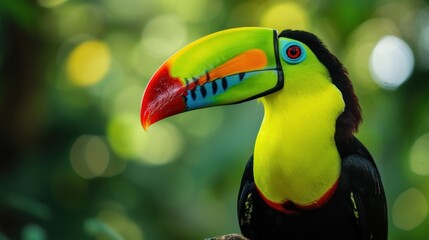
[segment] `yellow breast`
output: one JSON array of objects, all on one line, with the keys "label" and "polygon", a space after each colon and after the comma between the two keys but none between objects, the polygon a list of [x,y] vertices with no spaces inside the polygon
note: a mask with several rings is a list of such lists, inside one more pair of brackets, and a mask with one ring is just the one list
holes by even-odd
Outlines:
[{"label": "yellow breast", "polygon": [[344,110],[344,102],[340,91],[333,84],[329,83],[318,87],[318,91],[307,93],[288,92],[286,84],[283,90],[262,99],[265,111],[265,115],[256,142],[254,156],[254,175],[256,185],[265,198],[275,203],[282,203],[290,201],[303,206],[310,205],[320,199],[338,180],[340,173],[340,157],[334,140],[336,119]]}]

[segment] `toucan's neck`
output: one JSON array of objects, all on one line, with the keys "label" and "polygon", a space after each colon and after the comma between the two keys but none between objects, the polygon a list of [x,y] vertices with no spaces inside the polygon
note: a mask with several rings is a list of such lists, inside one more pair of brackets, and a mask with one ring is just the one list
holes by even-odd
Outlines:
[{"label": "toucan's neck", "polygon": [[286,85],[281,91],[265,97],[262,100],[266,112],[256,141],[254,157],[254,173],[256,185],[265,198],[275,203],[282,203],[290,201],[303,206],[311,205],[321,199],[336,183],[340,174],[340,157],[334,140],[336,120],[344,109],[344,102],[340,91],[332,84],[320,85],[317,91],[308,92],[304,91],[295,92],[288,89]]}]

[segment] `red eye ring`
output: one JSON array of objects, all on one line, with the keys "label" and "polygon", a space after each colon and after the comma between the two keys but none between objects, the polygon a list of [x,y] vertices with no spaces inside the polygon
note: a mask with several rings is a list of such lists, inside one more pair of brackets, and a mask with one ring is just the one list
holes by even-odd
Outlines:
[{"label": "red eye ring", "polygon": [[293,59],[298,59],[301,55],[302,54],[301,49],[300,47],[296,45],[291,45],[293,46],[288,47],[286,51],[286,54],[288,58]]}]

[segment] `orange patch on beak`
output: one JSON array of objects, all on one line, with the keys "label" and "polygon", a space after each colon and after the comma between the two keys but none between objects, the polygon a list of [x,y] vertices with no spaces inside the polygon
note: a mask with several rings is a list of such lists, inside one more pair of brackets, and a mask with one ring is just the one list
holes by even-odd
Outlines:
[{"label": "orange patch on beak", "polygon": [[253,49],[242,53],[208,72],[208,74],[201,76],[198,80],[198,85],[201,85],[211,80],[217,79],[231,75],[233,75],[244,72],[249,72],[265,68],[268,62],[266,54],[261,50],[257,49]]}]

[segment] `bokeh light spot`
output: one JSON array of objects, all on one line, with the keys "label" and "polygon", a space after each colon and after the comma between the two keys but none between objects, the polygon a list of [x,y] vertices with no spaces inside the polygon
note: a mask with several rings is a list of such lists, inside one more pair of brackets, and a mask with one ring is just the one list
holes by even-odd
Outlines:
[{"label": "bokeh light spot", "polygon": [[110,21],[118,23],[135,24],[146,20],[147,16],[154,12],[154,8],[158,1],[138,0],[140,1],[132,0],[123,0],[119,1],[115,0],[104,0],[98,3],[103,5],[109,17]]},{"label": "bokeh light spot", "polygon": [[44,30],[46,34],[61,38],[62,39],[69,38],[75,35],[88,34],[97,36],[103,34],[107,23],[107,17],[99,4],[93,4],[89,1],[68,1],[67,4],[63,4],[60,6],[52,9],[52,16],[46,19],[47,23]]},{"label": "bokeh light spot", "polygon": [[104,172],[108,166],[109,162],[110,155],[109,150],[106,143],[101,137],[88,135],[83,135],[78,138],[74,143],[71,149],[70,156],[71,165],[77,174],[84,178],[91,178],[101,176]]},{"label": "bokeh light spot", "polygon": [[97,218],[112,228],[124,238],[122,239],[139,240],[144,239],[143,232],[138,225],[120,210],[116,209],[114,205],[112,208],[103,210],[98,214]]},{"label": "bokeh light spot", "polygon": [[175,126],[166,121],[157,123],[153,125],[145,132],[142,127],[138,116],[130,113],[121,113],[112,117],[108,125],[108,138],[113,150],[120,156],[127,159],[134,160],[153,165],[160,165],[169,163],[177,159],[183,149],[183,141],[179,132]]},{"label": "bokeh light spot", "polygon": [[154,164],[166,164],[175,160],[176,160],[183,149],[183,139],[181,139],[179,132],[175,126],[166,122],[162,124],[158,123],[150,127],[147,132],[143,132],[145,137],[144,146],[142,146],[142,156],[147,163]]},{"label": "bokeh light spot", "polygon": [[115,156],[116,155],[110,155],[109,162],[109,163],[106,169],[101,176],[106,177],[112,177],[117,175],[121,173],[126,169],[128,161],[125,160]]},{"label": "bokeh light spot", "polygon": [[110,48],[116,62],[122,67],[129,68],[132,61],[131,57],[136,51],[138,47],[140,40],[140,36],[136,34],[134,35],[127,34],[127,31],[113,31],[105,37],[107,43]]},{"label": "bokeh light spot", "polygon": [[355,29],[348,38],[349,40],[345,52],[346,57],[344,63],[347,67],[349,71],[351,79],[353,80],[356,87],[362,87],[369,91],[375,91],[379,90],[379,85],[375,83],[369,69],[369,60],[373,50],[379,40],[385,36],[390,35],[399,35],[400,31],[395,23],[391,19],[383,18],[372,18],[364,22]]},{"label": "bokeh light spot", "polygon": [[412,171],[417,174],[422,175],[429,175],[429,133],[422,136],[416,140],[411,149],[410,154],[410,166]]},{"label": "bokeh light spot", "polygon": [[[183,129],[193,136],[193,137],[206,138],[220,130],[221,127],[224,122],[225,116],[225,110],[221,107],[217,107],[219,108],[202,109],[198,111],[191,112],[187,114],[179,115],[177,116],[177,120]],[[188,123],[192,122],[192,124]]]},{"label": "bokeh light spot", "polygon": [[114,115],[110,120],[108,124],[107,134],[109,142],[114,152],[121,157],[128,159],[137,156],[140,143],[141,134],[138,133],[138,131],[142,131],[140,124],[139,124],[137,115],[134,115],[125,113],[118,115]]},{"label": "bokeh light spot", "polygon": [[213,0],[197,0],[199,1],[191,0],[183,0],[181,1],[177,1],[178,5],[176,9],[178,13],[186,20],[192,22],[201,22],[208,21],[218,15],[221,11],[223,7],[223,1]]},{"label": "bokeh light spot", "polygon": [[392,212],[392,216],[394,225],[400,229],[409,231],[415,228],[421,224],[427,215],[428,208],[427,201],[423,193],[419,190],[415,188],[412,188],[403,192],[396,200],[393,206]]},{"label": "bokeh light spot", "polygon": [[385,36],[377,43],[371,54],[369,64],[371,74],[378,85],[386,89],[393,90],[397,88],[409,78],[414,68],[414,56],[408,44],[401,39],[395,36]]},{"label": "bokeh light spot", "polygon": [[97,237],[94,239],[106,239],[123,240],[123,237],[113,228],[107,224],[100,220],[91,218],[92,219],[87,219],[84,223],[84,228],[87,233],[92,236],[93,236]]},{"label": "bokeh light spot", "polygon": [[144,89],[142,86],[135,84],[129,84],[129,85],[123,88],[118,92],[117,92],[112,104],[111,110],[116,113],[124,112],[128,112],[137,113],[140,111],[141,100],[141,96]]},{"label": "bokeh light spot", "polygon": [[306,10],[300,5],[294,2],[288,2],[284,3],[278,3],[271,6],[264,12],[260,20],[260,25],[263,27],[267,27],[276,29],[280,31],[287,29],[293,29],[308,30],[310,26],[309,16]]},{"label": "bokeh light spot", "polygon": [[93,136],[89,139],[87,145],[85,153],[85,157],[87,160],[87,165],[90,171],[96,176],[102,175],[106,169],[109,163],[109,157],[110,155],[109,150],[106,144],[102,138]]},{"label": "bokeh light spot", "polygon": [[82,43],[72,50],[68,58],[67,63],[67,72],[70,80],[74,85],[79,86],[89,86],[97,83],[105,77],[110,67],[111,60],[111,56],[109,47],[104,43],[100,41],[96,40],[90,40]]},{"label": "bokeh light spot", "polygon": [[21,233],[21,239],[28,240],[43,240],[47,239],[47,235],[45,230],[40,226],[36,224],[29,224],[25,226],[24,226]]},{"label": "bokeh light spot", "polygon": [[168,56],[170,55],[184,45],[187,38],[187,30],[186,26],[181,18],[176,15],[170,14],[162,15],[155,18],[148,22],[143,32],[142,39],[141,43],[144,50],[154,55]]}]

